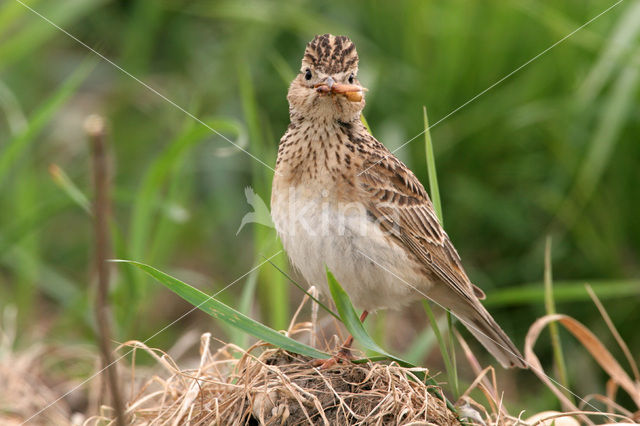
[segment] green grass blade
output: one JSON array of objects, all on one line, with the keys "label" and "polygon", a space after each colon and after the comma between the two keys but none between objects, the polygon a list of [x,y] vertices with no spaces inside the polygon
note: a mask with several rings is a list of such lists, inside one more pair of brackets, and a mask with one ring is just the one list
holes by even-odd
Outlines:
[{"label": "green grass blade", "polygon": [[606,99],[601,101],[601,111],[598,115],[598,122],[595,130],[591,131],[592,137],[587,147],[585,155],[578,169],[573,187],[559,208],[556,216],[570,228],[575,227],[584,207],[595,193],[607,168],[613,167],[611,163],[616,146],[623,140],[620,135],[629,121],[635,107],[637,89],[640,84],[640,48],[636,48],[632,53],[630,63],[622,69],[619,76],[614,82]]},{"label": "green grass blade", "polygon": [[146,273],[155,279],[182,298],[209,315],[243,331],[256,338],[288,351],[315,358],[324,359],[329,358],[329,355],[309,346],[296,341],[254,320],[234,309],[199,290],[169,275],[141,262],[119,259],[114,261],[133,265]]},{"label": "green grass blade", "polygon": [[189,149],[198,143],[204,141],[211,132],[203,126],[195,125],[190,118],[185,123],[185,127],[153,161],[146,171],[136,197],[136,202],[133,210],[130,228],[131,236],[130,245],[131,255],[136,258],[142,258],[146,252],[146,247],[150,245],[150,237],[152,229],[154,208],[158,205],[157,200],[163,185],[170,176]]},{"label": "green grass blade", "polygon": [[[588,293],[584,290],[584,283],[589,282],[598,297],[602,299],[620,298],[640,295],[640,280],[594,280],[587,279],[579,281],[566,281],[554,282],[553,289],[553,296],[556,302],[574,302],[590,300]],[[483,303],[486,306],[510,306],[539,304],[544,302],[545,297],[543,283],[537,283],[520,285],[502,289],[491,293]]]},{"label": "green grass blade", "polygon": [[[160,154],[153,161],[147,169],[136,195],[134,207],[131,216],[129,250],[127,257],[138,258],[149,258],[154,261],[149,255],[160,250],[161,238],[163,234],[156,232],[161,221],[157,214],[167,198],[162,189],[166,184],[173,177],[188,154],[195,146],[207,140],[211,134],[208,128],[199,125],[189,118],[185,122],[184,127]],[[143,276],[138,273],[133,273],[134,279],[128,283],[128,288],[124,289],[128,293],[132,306],[142,305],[147,290]],[[221,129],[234,133],[239,139],[243,138],[244,132],[240,125],[230,120],[217,119],[209,119],[205,122],[213,128]],[[125,324],[131,324],[133,316],[125,320]],[[135,308],[130,311],[135,312]]]},{"label": "green grass blade", "polygon": [[[549,329],[555,362],[559,376],[559,380],[563,387],[563,391],[568,398],[573,401],[573,395],[567,390],[570,389],[569,384],[566,365],[563,354],[562,346],[560,340],[558,324],[555,322],[549,323]],[[552,268],[551,259],[551,237],[547,236],[545,245],[544,262],[544,277],[545,299],[545,307],[547,315],[552,315],[556,313],[555,302],[553,296]]]},{"label": "green grass blade", "polygon": [[[438,324],[428,301],[424,299],[423,305],[428,317],[440,349],[450,383],[451,389],[456,399],[459,396],[458,389],[457,373],[453,363],[452,358],[449,354],[448,343],[440,331]],[[447,322],[450,320],[447,317]]]},{"label": "green grass blade", "polygon": [[[458,389],[457,367],[455,359],[455,353],[451,313],[447,310],[448,336],[448,342],[444,340],[439,332],[437,323],[430,308],[429,304],[425,300],[424,305],[439,343],[453,392],[456,398],[459,396]],[[430,190],[433,206],[441,225],[444,226],[442,209],[438,183],[434,152],[426,106],[423,106],[424,133],[425,139],[425,150],[429,183]],[[449,351],[445,348],[449,344]]]},{"label": "green grass blade", "polygon": [[637,44],[638,35],[640,32],[640,3],[630,3],[618,22],[615,29],[606,39],[606,45],[602,50],[600,56],[595,64],[590,70],[578,91],[578,95],[576,98],[578,105],[591,105],[602,90],[611,79],[617,67],[623,66],[627,59],[625,55],[630,54],[633,49]]},{"label": "green grass blade", "polygon": [[[0,45],[0,70],[3,70],[31,54],[49,40],[55,37],[66,38],[56,27],[47,22],[23,5],[15,2],[19,8],[24,9],[22,13],[18,10],[2,10],[9,13],[7,17],[4,12],[0,20],[4,25],[8,21],[12,23],[19,22],[15,26],[18,30],[3,39]],[[81,0],[72,2],[52,2],[40,1],[36,3],[32,2],[23,2],[60,27],[65,28],[70,24],[78,21],[98,8],[106,0]]]},{"label": "green grass blade", "polygon": [[11,169],[28,146],[40,133],[67,100],[71,97],[93,69],[96,63],[95,59],[89,59],[82,63],[64,82],[35,112],[29,119],[27,127],[21,132],[13,137],[0,153],[0,186],[4,184]]},{"label": "green grass blade", "polygon": [[352,304],[349,297],[342,287],[328,268],[326,270],[329,289],[339,314],[341,320],[351,335],[363,345],[367,349],[397,362],[401,365],[409,367],[416,367],[408,362],[388,353],[376,343],[367,332],[359,318],[359,316]]},{"label": "green grass blade", "polygon": [[28,125],[28,120],[24,112],[20,101],[16,95],[20,95],[11,88],[0,78],[0,111],[3,115],[10,135],[16,135]]},{"label": "green grass blade", "polygon": [[327,268],[327,277],[330,291],[341,319],[346,328],[353,336],[357,340],[367,349],[407,365],[411,364],[392,355],[387,352],[376,343],[373,340],[366,331],[347,294],[335,278],[333,274]]},{"label": "green grass blade", "polygon": [[[65,277],[58,271],[46,264],[39,265],[41,271],[42,279],[37,280],[36,284],[45,295],[65,307],[66,307],[84,297],[79,289],[82,288],[80,284],[76,283]],[[30,252],[17,246],[12,252],[0,258],[0,262],[2,262],[3,266],[9,270],[13,268],[17,262],[28,263],[24,260],[34,255]]]},{"label": "green grass blade", "polygon": [[453,367],[451,381],[452,390],[456,399],[460,396],[459,391],[460,387],[459,382],[457,365],[455,349],[454,342],[454,329],[453,318],[451,312],[447,310],[446,315],[447,322],[448,328],[447,327],[448,337],[448,344],[452,367]]},{"label": "green grass blade", "polygon": [[429,128],[429,124],[426,106],[423,106],[424,131],[425,141],[425,147],[429,184],[433,205],[441,225],[444,227],[442,210],[438,184],[433,146]]},{"label": "green grass blade", "polygon": [[[270,162],[275,160],[277,144],[268,143],[258,99],[251,71],[245,60],[238,63],[238,80],[243,113],[248,130],[251,149],[258,157],[266,159]],[[281,275],[270,269],[264,268],[259,275],[259,289],[263,311],[267,312],[269,324],[275,328],[280,329],[287,327],[289,320],[289,286]],[[256,193],[267,200],[271,191],[270,184],[272,177],[271,171],[256,162],[251,162],[252,176],[252,185]],[[265,249],[273,244],[273,230],[260,227],[254,227],[254,251],[256,260]]]},{"label": "green grass blade", "polygon": [[50,164],[49,171],[51,176],[55,184],[61,188],[69,197],[72,201],[83,209],[87,214],[92,215],[91,204],[86,196],[75,184],[62,168],[61,168],[56,164]]},{"label": "green grass blade", "polygon": [[276,71],[282,80],[284,87],[288,87],[291,82],[295,77],[296,73],[289,65],[286,59],[282,55],[281,53],[274,49],[269,56],[269,59],[273,67]]},{"label": "green grass blade", "polygon": [[423,303],[424,308],[429,320],[434,334],[438,342],[443,359],[445,363],[445,367],[449,373],[452,369],[451,368],[447,345],[438,326],[435,316],[428,301],[424,300]]},{"label": "green grass blade", "polygon": [[363,124],[369,133],[372,134],[372,132],[367,120],[366,119],[363,113],[362,112],[360,118]]},{"label": "green grass blade", "polygon": [[[437,343],[438,343],[433,330],[431,327],[425,327],[413,341],[407,350],[403,353],[402,357],[410,362],[414,364],[418,364],[427,356]],[[438,326],[443,327],[446,325],[446,318],[444,317],[438,320]]]},{"label": "green grass blade", "polygon": [[[16,26],[25,15],[31,12],[18,2],[4,2],[0,7],[0,36],[6,37],[7,32]],[[30,7],[36,7],[38,3],[38,0],[30,1]]]},{"label": "green grass blade", "polygon": [[269,263],[283,275],[292,283],[299,289],[303,292],[312,300],[328,313],[340,321],[342,319],[327,306],[318,299],[311,294],[292,278],[281,268],[269,259],[266,259]]},{"label": "green grass blade", "polygon": [[[254,270],[247,278],[242,290],[238,307],[239,312],[245,315],[249,316],[251,313],[257,285],[258,274],[258,270]],[[244,333],[236,333],[228,335],[231,336],[231,342],[241,347],[248,347],[249,342],[248,335]]]},{"label": "green grass blade", "polygon": [[71,202],[67,199],[62,197],[54,197],[56,198],[47,199],[33,206],[30,212],[26,213],[15,219],[14,223],[4,224],[0,237],[0,256],[10,250],[24,238],[33,233],[40,231],[51,218],[61,214],[71,206]]}]

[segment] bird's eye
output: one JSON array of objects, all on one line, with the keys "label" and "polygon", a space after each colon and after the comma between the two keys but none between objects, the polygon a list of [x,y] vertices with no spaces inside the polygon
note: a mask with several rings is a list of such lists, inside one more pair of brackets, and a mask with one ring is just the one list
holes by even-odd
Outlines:
[{"label": "bird's eye", "polygon": [[354,80],[354,76],[353,73],[349,75],[348,80],[349,84],[353,84]]},{"label": "bird's eye", "polygon": [[312,76],[311,70],[308,67],[305,72],[305,79],[307,80],[311,80]]}]

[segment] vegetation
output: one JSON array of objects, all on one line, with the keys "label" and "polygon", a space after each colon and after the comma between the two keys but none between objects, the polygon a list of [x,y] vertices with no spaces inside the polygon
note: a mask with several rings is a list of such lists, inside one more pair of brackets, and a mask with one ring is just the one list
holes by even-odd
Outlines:
[{"label": "vegetation", "polygon": [[[372,132],[412,168],[429,189],[423,137],[426,104],[445,224],[472,279],[487,292],[487,307],[520,348],[531,324],[548,311],[568,314],[592,330],[608,346],[617,347],[584,285],[590,283],[633,355],[640,353],[638,296],[640,292],[640,199],[637,195],[640,121],[640,3],[620,3],[524,67],[518,68],[611,6],[614,2],[466,2],[347,2],[207,1],[177,2],[84,0],[61,2],[5,0],[0,5],[0,310],[17,307],[16,348],[27,348],[40,336],[49,343],[97,345],[93,306],[91,150],[82,124],[91,112],[106,117],[112,162],[113,257],[143,262],[184,280],[239,312],[277,330],[285,330],[304,295],[280,270],[288,271],[286,258],[272,228],[255,223],[239,228],[246,212],[264,219],[258,196],[268,205],[272,169],[278,141],[289,121],[285,92],[298,68],[304,46],[316,33],[348,34],[355,42],[360,56],[360,81],[369,88],[365,113]],[[115,264],[110,297],[113,308],[114,341],[140,340],[153,347],[168,348],[188,330],[211,331],[215,338],[249,348],[249,336],[196,311],[163,329],[192,308],[136,268]],[[402,359],[438,371],[456,372],[462,392],[475,377],[457,343],[444,362],[423,307],[418,303],[405,311],[376,313],[366,327],[377,344]],[[576,395],[604,392],[606,377],[578,343],[562,328],[554,331],[555,351],[545,334],[535,349],[545,367],[566,358],[563,380]],[[515,411],[560,408],[555,396],[529,372],[498,371],[505,404]],[[545,244],[548,236],[554,241],[549,256],[545,306]],[[447,319],[434,307],[440,330],[447,330]],[[474,350],[482,365],[493,363],[487,354]],[[633,401],[624,396],[618,402],[631,409]]]}]

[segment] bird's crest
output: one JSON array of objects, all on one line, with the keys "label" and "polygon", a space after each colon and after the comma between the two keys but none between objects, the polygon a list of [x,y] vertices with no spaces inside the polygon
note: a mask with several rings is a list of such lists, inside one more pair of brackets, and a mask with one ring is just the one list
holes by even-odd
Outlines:
[{"label": "bird's crest", "polygon": [[305,52],[302,62],[304,67],[308,66],[328,74],[333,74],[349,70],[356,71],[358,66],[358,55],[354,44],[347,36],[335,36],[328,33],[323,35],[317,35],[312,41],[308,43]]}]

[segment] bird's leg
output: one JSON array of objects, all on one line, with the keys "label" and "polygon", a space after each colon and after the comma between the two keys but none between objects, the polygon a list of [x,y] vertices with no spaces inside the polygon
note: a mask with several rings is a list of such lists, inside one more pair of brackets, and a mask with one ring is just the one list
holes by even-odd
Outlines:
[{"label": "bird's leg", "polygon": [[[318,366],[322,369],[327,369],[334,365],[341,360],[352,360],[355,358],[351,352],[351,347],[353,343],[353,336],[349,334],[349,337],[345,340],[341,346],[340,350],[332,357],[326,360],[314,360],[312,365]],[[364,310],[360,317],[360,322],[363,323],[368,315],[368,311]]]},{"label": "bird's leg", "polygon": [[[354,358],[351,352],[351,348],[354,339],[352,335],[349,336],[343,343],[340,350],[339,349],[338,355],[345,359],[353,360]],[[368,315],[368,311],[364,310],[360,317],[360,322],[363,324]]]}]

